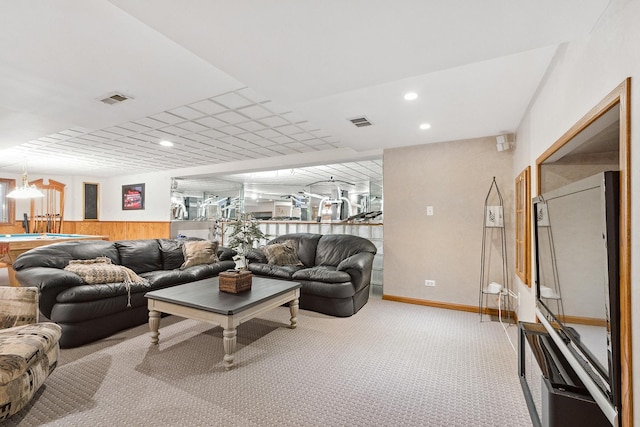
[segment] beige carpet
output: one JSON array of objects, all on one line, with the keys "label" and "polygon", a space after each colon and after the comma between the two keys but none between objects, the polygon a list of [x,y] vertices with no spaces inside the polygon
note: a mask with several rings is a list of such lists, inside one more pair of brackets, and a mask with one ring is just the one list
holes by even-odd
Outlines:
[{"label": "beige carpet", "polygon": [[[224,370],[221,328],[173,316],[162,319],[159,347],[151,346],[147,325],[143,325],[90,345],[62,351],[60,364],[30,405],[7,422],[7,426],[152,426],[464,426],[531,426],[517,374],[517,358],[500,323],[488,321],[480,322],[478,315],[373,299],[352,318],[335,318],[301,310],[297,330],[287,329],[289,309],[280,307],[239,327],[235,370]],[[507,330],[515,344],[517,328],[511,325]]]}]

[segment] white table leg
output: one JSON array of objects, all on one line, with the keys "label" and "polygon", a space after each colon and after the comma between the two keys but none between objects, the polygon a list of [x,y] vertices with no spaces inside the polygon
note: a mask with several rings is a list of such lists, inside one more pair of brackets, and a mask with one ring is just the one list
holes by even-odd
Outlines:
[{"label": "white table leg", "polygon": [[226,369],[230,369],[233,365],[234,356],[233,354],[236,348],[236,332],[237,334],[236,328],[231,328],[229,329],[224,329],[223,334],[223,342],[225,354],[224,359]]},{"label": "white table leg", "polygon": [[297,325],[297,318],[299,306],[299,299],[296,298],[289,303],[290,312],[291,316],[290,321],[290,327],[291,329],[295,329]]},{"label": "white table leg", "polygon": [[158,344],[159,340],[159,329],[161,313],[157,311],[151,310],[149,313],[149,325],[151,332],[151,340],[152,344]]}]

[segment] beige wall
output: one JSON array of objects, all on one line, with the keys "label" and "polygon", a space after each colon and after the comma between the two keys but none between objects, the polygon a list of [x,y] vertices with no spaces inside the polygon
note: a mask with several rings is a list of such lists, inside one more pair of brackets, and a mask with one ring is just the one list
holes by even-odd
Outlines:
[{"label": "beige wall", "polygon": [[[485,198],[495,176],[504,201],[509,268],[509,274],[513,276],[514,220],[513,197],[514,183],[512,151],[497,152],[495,137],[466,140],[384,150],[384,174],[384,295],[478,307],[478,302]],[[490,248],[492,259],[497,262],[500,251],[499,240],[494,239]],[[425,279],[436,280],[436,287],[424,287]],[[434,216],[427,216],[427,206],[433,206]],[[498,276],[491,279],[502,283],[500,268]]]}]

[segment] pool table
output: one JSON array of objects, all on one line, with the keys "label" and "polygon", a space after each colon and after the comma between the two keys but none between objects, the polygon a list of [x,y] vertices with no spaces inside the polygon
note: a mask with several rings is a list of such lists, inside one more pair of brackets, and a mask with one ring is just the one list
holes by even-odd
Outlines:
[{"label": "pool table", "polygon": [[64,241],[89,240],[109,240],[109,236],[70,234],[38,233],[30,233],[28,234],[14,234],[0,235],[0,261],[4,262],[8,264],[9,281],[11,286],[20,286],[15,276],[15,272],[12,267],[12,264],[19,255],[33,248],[46,245],[57,242]]}]

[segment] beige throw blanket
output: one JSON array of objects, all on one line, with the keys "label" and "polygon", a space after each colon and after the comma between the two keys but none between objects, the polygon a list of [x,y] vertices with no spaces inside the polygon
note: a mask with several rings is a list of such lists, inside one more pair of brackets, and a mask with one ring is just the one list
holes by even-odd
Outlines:
[{"label": "beige throw blanket", "polygon": [[126,286],[128,297],[128,302],[127,306],[131,307],[131,297],[130,288],[132,284],[140,284],[146,286],[150,286],[147,280],[139,276],[132,270],[124,266],[112,264],[111,259],[107,257],[97,257],[99,258],[84,260],[71,260],[64,270],[72,272],[80,276],[87,284],[96,284],[117,283],[121,282]]}]

